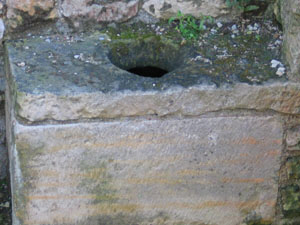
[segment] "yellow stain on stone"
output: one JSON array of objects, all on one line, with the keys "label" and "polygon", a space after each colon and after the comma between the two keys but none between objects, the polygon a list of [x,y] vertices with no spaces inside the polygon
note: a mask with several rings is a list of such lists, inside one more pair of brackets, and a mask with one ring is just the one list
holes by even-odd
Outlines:
[{"label": "yellow stain on stone", "polygon": [[[31,201],[34,200],[64,200],[77,199],[90,200],[101,199],[101,196],[92,194],[87,194],[89,195],[30,195],[26,198]],[[102,195],[103,199],[107,199],[110,195]],[[115,198],[116,196],[114,195],[111,197]]]},{"label": "yellow stain on stone", "polygon": [[[58,210],[50,213],[52,218],[58,223],[64,224],[62,223],[71,224],[77,222],[76,219],[88,218],[90,216],[103,216],[110,215],[112,216],[121,213],[125,216],[127,215],[129,216],[136,213],[141,212],[157,210],[165,210],[172,209],[181,210],[179,209],[187,210],[185,209],[194,210],[207,210],[207,209],[220,207],[223,208],[232,207],[236,208],[242,212],[246,210],[249,211],[254,210],[258,208],[263,205],[275,206],[277,201],[269,200],[271,201],[265,200],[267,201],[206,201],[197,203],[187,202],[181,202],[159,203],[145,203],[135,204],[109,203],[87,204],[82,204],[80,208],[72,209],[72,215],[76,215],[76,217],[70,217],[66,214],[62,213]],[[34,220],[34,218],[28,218],[24,224],[29,225],[43,224],[43,218],[37,218],[40,220]],[[41,199],[45,200],[43,198],[32,198],[32,200]],[[89,196],[83,196],[86,198]]]},{"label": "yellow stain on stone", "polygon": [[197,176],[211,174],[216,174],[216,171],[204,170],[200,170],[184,169],[186,170],[182,170],[177,173],[180,176]]},{"label": "yellow stain on stone", "polygon": [[173,185],[180,184],[184,182],[184,180],[178,179],[173,179],[175,180],[170,179],[156,178],[130,178],[126,180],[129,184],[141,184],[145,185],[154,184],[160,184]]},{"label": "yellow stain on stone", "polygon": [[222,178],[222,182],[225,183],[254,183],[256,184],[266,182],[266,179],[262,178]]},{"label": "yellow stain on stone", "polygon": [[[105,143],[96,141],[95,140],[93,141],[97,143],[91,143],[92,141],[90,142],[78,144],[79,143],[64,144],[62,143],[52,147],[48,152],[54,153],[62,150],[66,151],[78,148],[78,146],[81,146],[81,148],[91,150],[89,151],[100,149],[108,149],[117,148],[117,149],[126,147],[127,148],[139,149],[140,148],[149,145],[157,145],[166,144],[170,145],[178,143],[178,139],[161,134],[160,136],[152,137],[155,135],[151,134],[137,134],[135,135],[127,136],[121,139],[110,142]],[[78,136],[78,140],[83,139],[89,139],[86,137]],[[188,143],[186,144],[188,144],[189,140],[180,140],[181,145],[183,141]],[[92,138],[89,140],[93,140]]]},{"label": "yellow stain on stone", "polygon": [[49,220],[53,222],[50,224],[74,224],[80,221],[79,220],[93,216],[110,215],[115,215],[121,213],[126,215],[134,213],[140,208],[141,210],[141,206],[136,204],[132,204],[112,203],[113,204],[107,203],[103,203],[99,204],[82,204],[80,208],[72,208],[72,217],[58,210],[54,211],[48,213],[49,218],[45,221],[41,217],[35,218],[26,218],[26,221],[23,223],[26,225],[49,224]]}]

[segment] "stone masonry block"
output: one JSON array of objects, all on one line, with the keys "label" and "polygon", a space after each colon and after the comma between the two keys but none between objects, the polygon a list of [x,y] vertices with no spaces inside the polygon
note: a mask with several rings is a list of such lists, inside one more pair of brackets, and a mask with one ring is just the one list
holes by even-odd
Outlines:
[{"label": "stone masonry block", "polygon": [[246,117],[229,117],[151,120],[139,119],[108,122],[80,123],[61,125],[24,126],[15,121],[14,131],[10,151],[11,158],[13,201],[15,224],[60,224],[122,224],[126,225],[137,224],[199,224],[240,225],[247,215],[254,213],[267,220],[274,219],[278,185],[277,183],[282,145],[282,125],[275,117]]},{"label": "stone masonry block", "polygon": [[50,20],[57,19],[59,15],[57,5],[58,0],[7,0],[7,22],[9,29],[14,29],[21,26],[27,26],[31,23],[38,21],[45,20]]},{"label": "stone masonry block", "polygon": [[286,142],[289,149],[292,150],[300,150],[300,125],[290,128],[292,129],[287,130]]},{"label": "stone masonry block", "polygon": [[[57,35],[46,37],[33,37],[5,42],[6,51],[7,85],[6,92],[7,128],[13,201],[13,225],[27,224],[32,225],[102,225],[162,224],[207,225],[237,225],[260,220],[269,225],[274,220],[277,201],[284,135],[282,120],[275,112],[299,115],[300,98],[299,85],[275,76],[268,66],[269,58],[260,54],[265,46],[259,45],[255,53],[260,63],[254,74],[263,77],[262,83],[252,83],[240,74],[243,69],[238,62],[228,68],[238,74],[227,79],[221,73],[214,76],[206,74],[207,64],[194,58],[203,48],[192,46],[183,46],[173,40],[158,37],[145,30],[146,38],[115,40],[112,34],[99,33],[74,35],[73,40]],[[153,66],[165,68],[170,72],[159,78],[141,76],[131,73],[128,69],[139,66]],[[261,70],[266,64],[269,70]]]}]

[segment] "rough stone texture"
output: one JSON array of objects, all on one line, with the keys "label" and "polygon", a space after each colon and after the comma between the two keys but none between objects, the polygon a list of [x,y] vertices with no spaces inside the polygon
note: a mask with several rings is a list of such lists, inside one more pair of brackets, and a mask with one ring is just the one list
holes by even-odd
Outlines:
[{"label": "rough stone texture", "polygon": [[291,71],[291,75],[298,81],[300,80],[299,75],[300,77],[300,63],[299,65],[300,57],[300,0],[284,0],[280,1],[281,5],[281,17],[283,25],[284,31],[284,36],[285,54],[290,66]]},{"label": "rough stone texture", "polygon": [[86,1],[78,0],[63,0],[61,4],[61,11],[63,16],[69,19],[73,22],[75,26],[79,20],[90,20],[98,22],[109,22],[116,21],[120,22],[125,21],[133,17],[138,13],[139,7],[139,0],[123,1],[98,1],[84,0]]},{"label": "rough stone texture", "polygon": [[141,8],[156,18],[168,18],[177,14],[178,10],[180,10],[186,14],[191,14],[197,17],[204,15],[209,15],[216,18],[230,20],[235,16],[239,14],[236,10],[228,8],[223,0],[206,0],[202,1],[186,0],[182,1],[170,0],[166,0],[162,1],[158,0],[150,0],[146,1],[138,0],[116,1],[104,0],[99,1],[87,0],[17,0],[7,0],[7,4],[2,4],[2,8],[7,9],[6,20],[9,32],[17,28],[24,27],[41,20],[51,20],[59,18],[65,18],[76,27],[80,27],[81,23],[86,21],[99,23],[104,22],[122,22],[130,19],[136,16]]},{"label": "rough stone texture", "polygon": [[18,112],[18,116],[30,122],[49,120],[55,120],[59,121],[68,120],[74,120],[82,118],[97,118],[110,119],[122,117],[149,115],[167,116],[175,113],[188,116],[197,116],[211,111],[228,110],[237,108],[242,109],[268,110],[269,109],[284,113],[288,113],[299,114],[300,100],[300,89],[298,85],[291,84],[281,84],[279,83],[264,87],[239,84],[232,88],[225,88],[195,87],[187,89],[181,88],[167,91],[162,93],[156,92],[131,92],[107,94],[99,93],[86,93],[78,95],[63,96],[59,96],[49,93],[42,95],[27,94],[17,96]]},{"label": "rough stone texture", "polygon": [[282,125],[275,117],[232,117],[227,117],[153,120],[142,119],[92,123],[80,123],[64,125],[23,126],[14,120],[11,125],[14,132],[10,146],[14,217],[14,224],[79,224],[122,224],[126,225],[137,224],[197,224],[240,225],[247,216],[254,214],[268,222],[274,219],[278,185],[277,181],[282,147]]},{"label": "rough stone texture", "polygon": [[[300,99],[299,85],[288,81],[286,77],[278,77],[270,67],[270,61],[277,53],[270,50],[267,55],[261,54],[269,44],[262,42],[250,42],[251,48],[244,43],[248,42],[241,36],[238,48],[225,48],[227,43],[220,47],[222,52],[217,52],[214,48],[220,37],[232,45],[225,35],[208,36],[207,45],[211,51],[204,52],[202,47],[184,46],[167,39],[150,36],[144,32],[140,39],[119,40],[112,34],[94,33],[75,35],[70,38],[58,35],[9,41],[5,42],[7,57],[7,127],[13,198],[13,215],[14,225],[25,224],[81,225],[118,224],[130,225],[135,224],[188,224],[230,225],[255,224],[261,219],[263,224],[270,224],[274,219],[278,193],[284,134],[282,117],[275,113],[299,114]],[[150,62],[157,66],[165,66],[170,72],[159,79],[134,75],[124,70],[133,66],[143,65]],[[240,56],[242,48],[246,53],[244,60],[235,61],[238,57],[216,57],[225,50],[229,55]],[[245,68],[256,75],[244,74]],[[212,64],[205,62],[200,59],[209,59]],[[142,50],[148,54],[136,54]]]},{"label": "rough stone texture", "polygon": [[286,141],[287,145],[290,150],[300,150],[300,126],[295,126],[288,130],[287,131]]},{"label": "rough stone texture", "polygon": [[147,0],[143,5],[143,9],[155,17],[162,18],[166,19],[172,16],[176,15],[179,10],[185,14],[190,14],[198,18],[203,15],[215,17],[215,18],[222,17],[233,17],[232,10],[228,9],[228,8],[223,0],[206,0],[202,1],[194,0],[179,1],[175,0]]},{"label": "rough stone texture", "polygon": [[44,20],[52,20],[58,18],[57,1],[55,0],[7,0],[7,21],[9,28],[14,29],[23,25],[28,25],[34,22]]},{"label": "rough stone texture", "polygon": [[[284,113],[298,114],[300,107],[300,85],[285,81],[285,77],[277,77],[268,64],[275,54],[262,55],[259,51],[265,52],[266,44],[258,44],[255,51],[248,48],[244,49],[250,59],[244,59],[244,62],[252,62],[251,54],[256,59],[255,64],[245,65],[240,62],[240,55],[231,59],[224,58],[224,60],[210,58],[214,63],[209,64],[199,60],[195,60],[195,56],[207,57],[202,47],[182,48],[168,40],[162,40],[155,37],[148,38],[145,42],[127,40],[126,45],[130,47],[122,50],[124,43],[117,44],[116,50],[110,50],[105,45],[106,41],[100,42],[99,37],[105,39],[101,34],[94,34],[90,37],[79,37],[79,41],[68,42],[58,36],[44,39],[40,38],[6,42],[10,70],[9,85],[15,90],[17,109],[16,113],[18,117],[30,122],[53,120],[61,121],[68,120],[99,118],[104,119],[149,115],[165,116],[169,115],[196,116],[207,112],[223,110],[240,109],[271,110]],[[149,63],[160,64],[167,67],[171,72],[160,78],[153,78],[137,76],[115,66],[112,62],[114,58],[125,60],[121,64]],[[248,74],[244,75],[246,67],[248,72],[254,69],[254,80],[264,79],[263,82],[272,81],[264,85],[251,85],[248,79]],[[241,54],[239,48],[228,49],[229,54]],[[146,54],[137,53],[141,47]],[[210,55],[220,54],[214,52]],[[213,36],[208,38],[213,41]],[[215,74],[210,73],[215,69]],[[215,35],[223,38],[225,36]],[[119,55],[122,51],[126,53]],[[137,46],[133,44],[141,43]],[[215,42],[210,45],[214,46]]]}]

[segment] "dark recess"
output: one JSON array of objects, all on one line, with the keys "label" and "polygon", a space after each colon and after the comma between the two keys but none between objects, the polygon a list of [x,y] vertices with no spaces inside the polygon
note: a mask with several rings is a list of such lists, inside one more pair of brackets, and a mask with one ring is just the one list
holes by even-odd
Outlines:
[{"label": "dark recess", "polygon": [[143,67],[135,67],[127,70],[127,71],[135,74],[141,76],[146,77],[157,78],[161,77],[167,73],[168,73],[168,71],[157,67],[150,66],[147,66]]}]

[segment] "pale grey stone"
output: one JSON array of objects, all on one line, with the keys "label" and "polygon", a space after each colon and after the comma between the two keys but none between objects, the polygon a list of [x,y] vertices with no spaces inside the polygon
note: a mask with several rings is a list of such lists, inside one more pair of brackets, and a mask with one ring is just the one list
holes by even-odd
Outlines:
[{"label": "pale grey stone", "polygon": [[300,151],[300,126],[294,126],[296,127],[292,127],[292,128],[287,130],[286,139],[287,146],[293,150],[297,150],[299,149]]},{"label": "pale grey stone", "polygon": [[280,4],[281,19],[284,29],[284,49],[286,58],[290,66],[291,72],[291,77],[299,82],[300,66],[299,62],[300,60],[300,0],[281,0],[276,4]]},{"label": "pale grey stone", "polygon": [[238,15],[238,12],[236,12],[232,9],[229,9],[223,0],[213,0],[195,1],[191,1],[163,0],[165,1],[157,0],[146,0],[143,4],[143,9],[152,15],[158,18],[163,18],[165,19],[175,15],[180,11],[184,14],[189,14],[199,18],[204,15],[207,16],[211,16],[217,18],[232,18]]},{"label": "pale grey stone", "polygon": [[48,119],[61,121],[66,120],[73,120],[87,118],[95,118],[110,119],[124,117],[151,115],[165,116],[177,114],[178,115],[195,116],[214,111],[236,109],[273,110],[282,113],[299,114],[300,106],[300,86],[296,83],[274,83],[269,85],[259,86],[244,84],[239,84],[229,87],[226,86],[217,88],[212,86],[196,86],[188,88],[175,88],[164,91],[146,91],[128,91],[109,93],[84,93],[76,95],[64,96],[60,96],[50,93],[40,94],[21,94],[17,96],[16,103],[18,107],[17,115],[31,122],[47,120]]},{"label": "pale grey stone", "polygon": [[265,117],[253,116],[237,117],[225,116],[227,117],[153,120],[140,119],[111,122],[83,123],[56,125],[25,126],[12,119],[11,123],[13,134],[10,138],[10,146],[13,201],[15,224],[84,224],[89,225],[100,224],[159,224],[164,220],[163,224],[193,224],[240,225],[248,214],[254,213],[266,220],[274,220],[278,186],[278,175],[282,145],[282,125],[276,117]]}]

